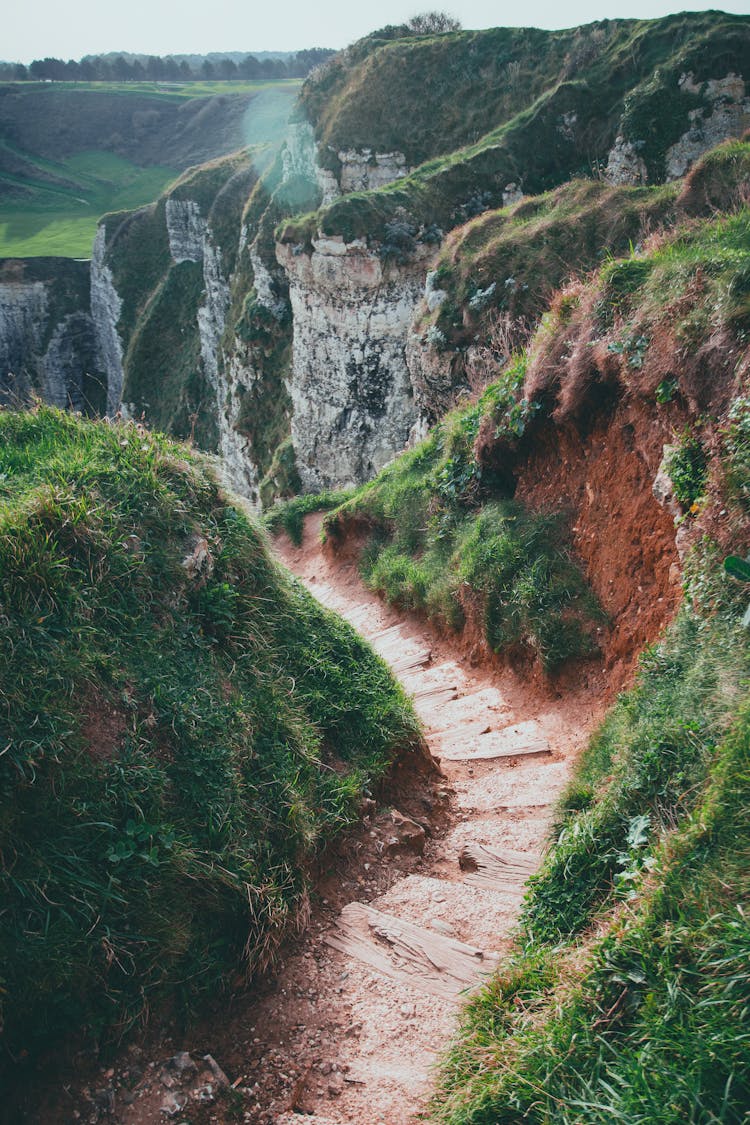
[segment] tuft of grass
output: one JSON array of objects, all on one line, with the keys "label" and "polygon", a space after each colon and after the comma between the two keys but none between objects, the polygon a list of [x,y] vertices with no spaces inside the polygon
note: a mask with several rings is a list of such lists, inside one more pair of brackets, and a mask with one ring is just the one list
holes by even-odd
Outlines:
[{"label": "tuft of grass", "polygon": [[353,490],[336,490],[313,494],[299,495],[276,503],[264,513],[263,521],[266,528],[273,534],[283,530],[295,546],[300,546],[302,541],[304,518],[307,514],[318,511],[329,511],[342,505],[349,499]]},{"label": "tuft of grass", "polygon": [[327,842],[356,819],[360,794],[385,773],[394,755],[420,749],[420,734],[410,705],[384,666],[350,628],[322,609],[269,560],[261,532],[228,502],[201,463],[186,450],[135,425],[93,423],[45,408],[30,413],[0,413],[0,992],[6,1051],[36,1050],[71,1029],[87,1029],[96,1038],[140,1019],[167,997],[183,1012],[221,986],[229,968],[249,976],[269,962],[282,934],[303,914],[311,863]]}]

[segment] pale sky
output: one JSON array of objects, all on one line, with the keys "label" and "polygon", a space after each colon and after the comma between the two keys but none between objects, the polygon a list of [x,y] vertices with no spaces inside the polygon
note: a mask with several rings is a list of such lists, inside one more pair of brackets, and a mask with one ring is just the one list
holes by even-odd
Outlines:
[{"label": "pale sky", "polygon": [[[6,7],[0,50],[1,59],[26,62],[48,55],[67,59],[117,50],[155,54],[231,51],[294,50],[316,46],[339,48],[388,23],[401,23],[418,11],[437,8],[456,16],[465,28],[508,26],[568,27],[602,18],[652,18],[673,12],[705,9],[710,5],[658,0],[527,0],[523,3],[460,0],[450,3],[386,0],[370,5],[344,0],[229,0],[59,0],[18,0]],[[750,15],[750,0],[724,0],[722,11]]]}]

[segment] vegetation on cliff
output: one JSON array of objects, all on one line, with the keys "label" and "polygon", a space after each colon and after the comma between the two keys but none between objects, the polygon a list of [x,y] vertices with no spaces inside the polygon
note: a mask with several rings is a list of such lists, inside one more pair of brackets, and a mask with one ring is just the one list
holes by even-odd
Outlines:
[{"label": "vegetation on cliff", "polygon": [[[328,235],[387,242],[389,223],[408,223],[416,239],[436,226],[446,232],[486,209],[500,207],[509,184],[530,194],[541,193],[577,175],[599,175],[618,134],[637,147],[650,183],[664,181],[667,150],[692,127],[691,111],[705,117],[712,109],[707,82],[732,74],[748,74],[750,27],[746,18],[710,12],[681,14],[651,21],[604,21],[568,31],[548,32],[528,28],[465,32],[418,40],[366,37],[307,80],[300,99],[315,127],[324,160],[336,161],[338,151],[366,147],[378,152],[402,151],[415,171],[382,189],[343,197],[316,214],[285,225],[279,233],[283,240],[305,242],[316,228]],[[406,117],[392,108],[406,103],[411,109]],[[695,82],[680,86],[681,77],[691,74]]]},{"label": "vegetation on cliff", "polygon": [[[238,251],[240,221],[246,198],[256,180],[252,150],[243,150],[184,173],[156,203],[136,211],[104,216],[106,247],[105,260],[122,305],[116,329],[124,347],[123,399],[137,418],[143,414],[154,427],[177,438],[194,437],[202,449],[216,450],[220,404],[202,358],[198,311],[207,302],[203,242],[199,227],[202,222],[216,254],[217,282],[228,292],[228,279],[235,267]],[[171,255],[167,210],[170,200],[197,209],[197,220],[187,238],[193,244],[184,248],[185,260],[175,261]]]},{"label": "vegetation on cliff", "polygon": [[171,997],[182,1006],[219,985],[229,971],[248,975],[267,964],[282,934],[304,916],[309,873],[316,854],[355,817],[362,792],[385,773],[394,755],[422,751],[412,709],[384,666],[349,628],[325,611],[271,563],[261,535],[187,451],[132,424],[92,423],[45,408],[31,413],[0,413],[0,742],[0,949],[3,1043],[10,1053],[32,1048],[67,1029],[87,1026],[94,1035],[145,1016],[157,1000]]}]

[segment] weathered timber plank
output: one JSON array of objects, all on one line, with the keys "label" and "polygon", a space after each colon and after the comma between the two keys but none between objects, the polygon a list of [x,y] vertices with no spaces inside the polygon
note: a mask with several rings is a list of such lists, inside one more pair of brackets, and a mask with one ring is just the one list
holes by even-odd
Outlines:
[{"label": "weathered timber plank", "polygon": [[466,873],[464,881],[475,886],[520,895],[524,894],[524,883],[537,869],[540,857],[534,854],[530,855],[505,849],[495,849],[481,844],[466,844],[460,853],[459,865]]},{"label": "weathered timber plank", "polygon": [[509,747],[504,743],[491,745],[474,751],[455,747],[437,751],[437,756],[442,760],[468,762],[485,760],[508,759],[518,757],[531,757],[551,754],[549,743],[543,738]]},{"label": "weathered timber plank", "polygon": [[457,698],[457,689],[454,684],[453,686],[435,687],[419,690],[413,693],[415,699],[420,700],[430,699],[436,701],[442,698],[449,699],[453,699]]},{"label": "weathered timber plank", "polygon": [[548,741],[540,735],[540,725],[532,720],[527,720],[496,730],[485,731],[478,736],[466,738],[461,727],[457,727],[455,738],[443,738],[443,744],[438,752],[441,758],[453,761],[467,761],[537,755],[551,752]]},{"label": "weathered timber plank", "polygon": [[482,982],[496,967],[499,955],[484,951],[397,918],[360,903],[351,903],[342,910],[336,929],[325,937],[327,944],[369,965],[385,976],[433,995],[454,1000],[464,991]]},{"label": "weathered timber plank", "polygon": [[392,671],[396,674],[403,674],[413,670],[421,669],[425,667],[430,663],[432,655],[431,650],[426,649],[410,655],[405,655],[396,660],[390,661],[386,653],[380,653],[388,662]]}]

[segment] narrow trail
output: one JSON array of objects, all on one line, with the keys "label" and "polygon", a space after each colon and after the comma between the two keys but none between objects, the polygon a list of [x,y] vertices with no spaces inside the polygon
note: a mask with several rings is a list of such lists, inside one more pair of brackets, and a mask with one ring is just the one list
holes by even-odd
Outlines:
[{"label": "narrow trail", "polygon": [[525,882],[540,862],[556,800],[604,705],[591,689],[546,695],[513,673],[473,666],[423,621],[388,607],[363,586],[355,565],[325,556],[319,541],[322,516],[310,516],[299,550],[282,537],[275,544],[280,558],[321,601],[347,619],[386,660],[413,698],[431,750],[443,773],[430,780],[417,776],[392,785],[396,809],[370,808],[364,825],[325,857],[305,932],[288,942],[274,977],[218,997],[213,1011],[184,1034],[167,1024],[127,1047],[109,1068],[82,1058],[77,1082],[49,1088],[36,1119],[55,1125],[112,1120],[123,1125],[153,1125],[174,1119],[179,1125],[224,1125],[239,1120],[259,1125],[412,1125],[426,1109],[436,1061],[452,1039],[464,995],[486,977],[510,946]]},{"label": "narrow trail", "polygon": [[425,1109],[434,1061],[450,1040],[464,991],[482,980],[509,946],[526,879],[538,866],[548,833],[553,806],[600,712],[590,695],[570,693],[563,699],[542,699],[511,672],[500,674],[467,666],[425,623],[398,613],[365,590],[354,565],[328,560],[318,542],[322,517],[308,517],[302,546],[296,549],[285,538],[276,544],[282,560],[321,602],[347,619],[389,664],[413,698],[433,756],[438,759],[452,800],[449,826],[426,849],[420,868],[395,880],[366,904],[346,905],[332,925],[315,936],[316,994],[332,981],[343,1034],[337,1046],[337,1072],[344,1081],[328,1083],[312,1071],[291,1112],[275,1117],[279,1125],[293,1125],[302,1110],[322,1125],[334,1123],[408,1125]]}]

